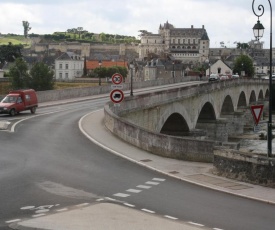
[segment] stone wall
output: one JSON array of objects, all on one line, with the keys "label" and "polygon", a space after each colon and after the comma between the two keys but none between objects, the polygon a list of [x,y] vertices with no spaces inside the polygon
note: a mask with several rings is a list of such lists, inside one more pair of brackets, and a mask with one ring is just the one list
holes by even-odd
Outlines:
[{"label": "stone wall", "polygon": [[252,183],[275,188],[275,159],[268,158],[264,156],[254,154],[242,152],[235,150],[230,149],[226,149],[219,147],[215,147],[214,152],[214,163],[213,161],[214,169],[214,173],[221,176],[245,182]]},{"label": "stone wall", "polygon": [[116,107],[112,107],[111,103],[105,105],[104,110],[105,114],[104,118],[104,122],[107,129],[120,138],[129,143],[142,149],[157,155],[165,157],[178,159],[182,160],[204,162],[213,162],[213,149],[215,145],[220,145],[221,143],[212,141],[200,140],[194,139],[194,138],[170,136],[162,134],[149,131],[125,120],[115,114]]}]

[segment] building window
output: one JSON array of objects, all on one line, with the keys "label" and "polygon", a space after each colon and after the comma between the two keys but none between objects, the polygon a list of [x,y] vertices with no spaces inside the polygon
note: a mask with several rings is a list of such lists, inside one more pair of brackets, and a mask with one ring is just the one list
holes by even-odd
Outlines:
[{"label": "building window", "polygon": [[68,78],[68,73],[65,73],[65,77]]},{"label": "building window", "polygon": [[62,73],[59,73],[59,78],[62,78]]},{"label": "building window", "polygon": [[68,69],[68,66],[70,65],[66,64],[65,67],[65,69]]},{"label": "building window", "polygon": [[183,39],[183,43],[185,43],[185,39]]},{"label": "building window", "polygon": [[188,39],[188,44],[190,44],[190,39]]},{"label": "building window", "polygon": [[62,69],[62,63],[59,64],[59,69]]},{"label": "building window", "polygon": [[194,38],[193,40],[193,44],[195,44],[196,40]]},{"label": "building window", "polygon": [[175,39],[173,39],[173,44],[175,44]]},{"label": "building window", "polygon": [[180,39],[178,39],[178,44],[180,44]]}]

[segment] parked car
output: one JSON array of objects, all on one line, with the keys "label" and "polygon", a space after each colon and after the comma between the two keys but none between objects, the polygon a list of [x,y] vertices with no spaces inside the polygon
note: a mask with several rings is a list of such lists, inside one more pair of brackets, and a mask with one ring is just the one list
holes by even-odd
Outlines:
[{"label": "parked car", "polygon": [[34,90],[33,89],[29,89],[27,90],[20,90],[10,91],[8,95],[0,102],[0,114],[9,114],[13,116],[21,111],[30,110],[30,112],[34,114],[36,111],[37,106],[38,108],[38,103],[37,96]]},{"label": "parked car", "polygon": [[220,75],[220,80],[228,80],[230,78],[226,75],[222,75],[221,77]]},{"label": "parked car", "polygon": [[211,74],[208,80],[210,81],[208,82],[213,81],[218,81],[220,79],[218,74]]},{"label": "parked car", "polygon": [[234,74],[233,76],[232,74],[232,78],[239,78],[239,75],[238,74]]}]

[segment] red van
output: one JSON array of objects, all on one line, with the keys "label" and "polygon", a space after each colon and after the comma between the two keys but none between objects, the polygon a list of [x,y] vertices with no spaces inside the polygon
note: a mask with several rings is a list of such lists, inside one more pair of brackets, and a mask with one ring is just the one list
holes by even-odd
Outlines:
[{"label": "red van", "polygon": [[25,110],[29,110],[33,115],[36,111],[37,106],[38,108],[38,103],[37,96],[34,90],[32,89],[28,89],[26,90],[18,90],[10,91],[8,95],[0,102],[0,114],[9,114],[13,116],[18,113]]}]

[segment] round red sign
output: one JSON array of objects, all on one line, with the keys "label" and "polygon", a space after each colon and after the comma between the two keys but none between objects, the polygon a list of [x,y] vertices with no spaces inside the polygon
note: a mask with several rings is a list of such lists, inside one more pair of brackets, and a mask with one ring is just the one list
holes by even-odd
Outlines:
[{"label": "round red sign", "polygon": [[117,85],[122,83],[123,79],[123,76],[121,74],[117,73],[116,73],[112,75],[112,83]]},{"label": "round red sign", "polygon": [[110,100],[111,98],[112,102],[116,103],[120,103],[124,98],[124,94],[121,90],[117,89],[116,89],[112,91],[110,95]]}]

